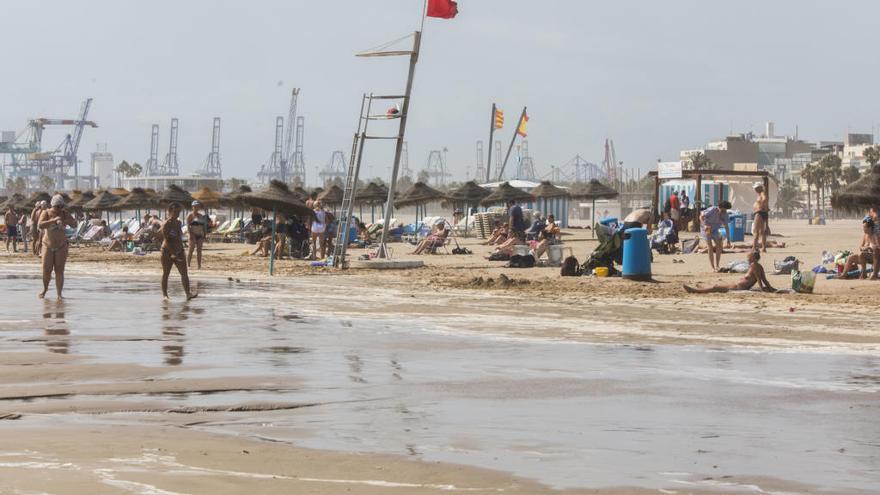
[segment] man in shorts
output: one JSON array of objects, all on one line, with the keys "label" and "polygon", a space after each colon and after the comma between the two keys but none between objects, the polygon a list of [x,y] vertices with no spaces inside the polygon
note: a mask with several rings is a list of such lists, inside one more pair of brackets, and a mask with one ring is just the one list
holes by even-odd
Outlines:
[{"label": "man in shorts", "polygon": [[756,251],[762,249],[766,254],[767,250],[767,235],[769,228],[768,224],[769,220],[769,202],[767,194],[762,183],[756,182],[753,187],[757,195],[757,197],[753,205],[753,233],[754,239],[752,248]]},{"label": "man in shorts", "polygon": [[10,205],[4,217],[4,221],[6,228],[6,232],[7,236],[6,241],[6,248],[9,252],[10,243],[12,244],[13,252],[17,252],[17,247],[18,225],[19,217],[13,206]]},{"label": "man in shorts", "polygon": [[727,211],[731,208],[731,204],[727,201],[721,201],[718,206],[714,206],[706,209],[700,214],[700,218],[703,231],[702,237],[706,240],[711,267],[715,273],[720,267],[720,260],[723,249],[723,239],[719,229],[728,225],[729,219]]}]

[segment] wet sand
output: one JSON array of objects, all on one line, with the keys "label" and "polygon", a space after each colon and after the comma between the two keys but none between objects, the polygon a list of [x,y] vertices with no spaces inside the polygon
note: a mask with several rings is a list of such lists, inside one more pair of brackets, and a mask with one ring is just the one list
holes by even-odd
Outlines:
[{"label": "wet sand", "polygon": [[[171,304],[159,301],[157,259],[74,248],[66,301],[37,301],[38,271],[32,257],[0,257],[0,283],[9,308],[0,318],[0,465],[0,490],[45,493],[341,493],[428,493],[453,491],[611,493],[788,492],[871,493],[880,482],[880,441],[872,435],[880,407],[880,331],[864,315],[876,307],[878,282],[820,280],[815,296],[746,294],[691,296],[678,291],[681,280],[710,280],[736,276],[705,274],[706,255],[691,255],[682,265],[660,256],[654,266],[657,283],[640,284],[608,279],[560,279],[552,267],[518,271],[496,267],[477,256],[428,256],[428,268],[404,272],[342,274],[281,260],[279,277],[268,279],[263,261],[237,255],[242,246],[214,246],[209,251],[206,270],[193,275],[203,296],[187,304],[173,279]],[[857,222],[842,223],[817,230],[804,229],[786,250],[772,250],[769,260],[793,253],[809,262],[825,236],[846,248],[847,234]],[[570,244],[584,251],[591,243],[578,231]]]}]

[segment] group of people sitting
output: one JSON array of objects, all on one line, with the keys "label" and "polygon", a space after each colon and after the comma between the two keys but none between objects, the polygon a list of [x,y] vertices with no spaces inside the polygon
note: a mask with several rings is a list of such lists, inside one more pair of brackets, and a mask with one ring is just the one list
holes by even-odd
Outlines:
[{"label": "group of people sitting", "polygon": [[863,279],[868,278],[869,264],[871,267],[871,280],[876,280],[880,279],[877,268],[880,264],[880,206],[874,206],[869,209],[868,214],[862,219],[862,239],[857,253],[852,254],[847,258],[843,268],[837,278],[849,278],[851,272],[857,269],[859,270],[858,278]]},{"label": "group of people sitting", "polygon": [[560,243],[560,229],[553,214],[548,214],[545,218],[539,211],[532,214],[533,220],[529,228],[522,228],[525,224],[522,211],[516,202],[510,202],[508,212],[508,223],[496,221],[494,230],[485,244],[495,246],[494,257],[512,257],[516,246],[529,245],[529,253],[536,261],[549,251],[550,246]]}]

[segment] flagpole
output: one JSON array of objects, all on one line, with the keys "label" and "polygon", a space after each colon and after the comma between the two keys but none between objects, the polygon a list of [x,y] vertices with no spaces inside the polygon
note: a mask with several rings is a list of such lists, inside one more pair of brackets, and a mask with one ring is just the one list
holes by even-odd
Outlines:
[{"label": "flagpole", "polygon": [[527,109],[528,108],[524,106],[520,117],[517,124],[515,132],[514,132],[506,155],[501,168],[498,173],[499,181],[502,175],[507,163],[520,127],[526,114]]},{"label": "flagpole", "polygon": [[423,8],[423,14],[421,20],[420,32],[424,33],[424,28],[425,22],[427,15],[428,4],[429,0],[425,0]]},{"label": "flagpole", "polygon": [[488,161],[486,169],[486,183],[490,182],[491,175],[491,166],[493,143],[493,138],[496,125],[496,114],[497,110],[496,105],[493,101],[492,110],[490,124],[489,147],[488,152]]}]

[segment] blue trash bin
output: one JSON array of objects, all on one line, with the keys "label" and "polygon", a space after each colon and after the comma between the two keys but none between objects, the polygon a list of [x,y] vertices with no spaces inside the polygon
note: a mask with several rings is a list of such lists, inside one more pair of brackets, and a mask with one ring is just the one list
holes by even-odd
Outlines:
[{"label": "blue trash bin", "polygon": [[631,228],[624,232],[622,277],[626,279],[644,281],[648,281],[652,279],[651,268],[651,258],[650,243],[648,237],[646,228]]},{"label": "blue trash bin", "polygon": [[745,233],[745,216],[741,214],[736,215],[731,215],[729,218],[729,222],[727,228],[729,242],[743,242]]}]

